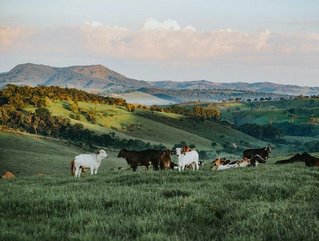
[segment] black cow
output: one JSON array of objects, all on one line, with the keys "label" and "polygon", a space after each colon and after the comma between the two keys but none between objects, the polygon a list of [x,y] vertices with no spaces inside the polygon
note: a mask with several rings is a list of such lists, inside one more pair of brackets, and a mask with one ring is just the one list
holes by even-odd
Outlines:
[{"label": "black cow", "polygon": [[132,169],[133,167],[133,172],[135,172],[138,166],[146,166],[147,171],[150,164],[151,162],[155,171],[159,169],[159,164],[162,154],[163,156],[163,151],[159,150],[151,150],[135,151],[131,151],[124,148],[119,152],[118,157],[121,158],[125,158],[127,162],[128,166],[129,164]]},{"label": "black cow", "polygon": [[319,158],[312,156],[309,153],[305,152],[300,155],[299,153],[298,153],[292,157],[288,159],[278,161],[274,164],[284,164],[296,162],[304,162],[306,166],[319,166]]},{"label": "black cow", "polygon": [[243,158],[253,159],[257,157],[258,158],[258,162],[265,163],[268,158],[270,153],[271,153],[272,149],[273,148],[269,145],[266,147],[254,149],[247,149],[243,151]]}]

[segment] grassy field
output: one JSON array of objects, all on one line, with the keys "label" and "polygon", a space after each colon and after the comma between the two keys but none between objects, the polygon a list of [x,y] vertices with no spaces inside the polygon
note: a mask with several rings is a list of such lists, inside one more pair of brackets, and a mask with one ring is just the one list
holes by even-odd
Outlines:
[{"label": "grassy field", "polygon": [[[217,172],[211,170],[211,166],[207,164],[197,172],[187,171],[181,173],[174,171],[146,171],[142,168],[134,174],[131,170],[117,170],[118,166],[127,167],[125,161],[116,157],[117,150],[106,150],[110,157],[102,162],[99,173],[95,176],[84,175],[79,180],[69,175],[69,161],[75,154],[85,152],[78,147],[70,146],[56,140],[50,140],[31,135],[1,132],[0,139],[0,170],[1,174],[8,169],[16,174],[17,178],[10,180],[0,179],[0,240],[146,240],[290,240],[318,240],[319,236],[319,169],[307,167],[302,163],[278,166],[274,164],[275,160],[287,157],[273,153],[267,164],[260,165],[256,168],[240,168]],[[37,175],[40,171],[42,175]]]},{"label": "grassy field", "polygon": [[[70,172],[70,161],[77,155],[81,153],[87,153],[88,151],[72,145],[64,141],[46,138],[34,135],[24,133],[0,131],[0,175],[9,170],[18,176],[26,176],[42,174],[50,175],[59,174],[68,175]],[[106,148],[106,150],[109,155],[107,162],[108,164],[106,169],[116,169],[119,167],[126,167],[126,163],[124,159],[116,158],[119,150],[110,149]]]}]

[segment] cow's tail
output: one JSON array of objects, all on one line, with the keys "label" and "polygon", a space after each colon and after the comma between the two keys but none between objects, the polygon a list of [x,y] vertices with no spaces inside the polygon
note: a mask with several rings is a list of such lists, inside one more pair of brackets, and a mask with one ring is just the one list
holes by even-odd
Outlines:
[{"label": "cow's tail", "polygon": [[75,174],[75,166],[74,165],[75,163],[74,158],[71,162],[71,175],[74,176]]}]

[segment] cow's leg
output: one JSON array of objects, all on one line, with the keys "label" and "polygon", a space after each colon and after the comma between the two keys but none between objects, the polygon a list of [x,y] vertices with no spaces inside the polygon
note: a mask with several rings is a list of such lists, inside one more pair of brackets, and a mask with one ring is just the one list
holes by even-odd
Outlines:
[{"label": "cow's leg", "polygon": [[199,165],[198,160],[196,163],[195,161],[196,169],[197,170],[199,170]]},{"label": "cow's leg", "polygon": [[90,171],[92,176],[94,174],[94,170],[93,166],[90,166]]},{"label": "cow's leg", "polygon": [[82,169],[80,166],[78,169],[78,177],[82,176],[81,175]]},{"label": "cow's leg", "polygon": [[96,175],[98,171],[98,168],[96,168],[94,174]]},{"label": "cow's leg", "polygon": [[137,169],[137,166],[132,166],[133,170],[134,173]]},{"label": "cow's leg", "polygon": [[77,177],[78,175],[79,169],[76,165],[74,173],[74,177]]}]

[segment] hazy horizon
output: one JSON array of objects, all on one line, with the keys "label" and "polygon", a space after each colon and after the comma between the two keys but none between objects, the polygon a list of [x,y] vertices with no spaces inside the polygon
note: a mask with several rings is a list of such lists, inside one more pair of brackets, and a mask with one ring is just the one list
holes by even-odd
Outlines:
[{"label": "hazy horizon", "polygon": [[319,86],[319,5],[319,1],[276,0],[244,0],[240,1],[194,0],[176,0],[173,5],[169,0],[156,2],[145,0],[128,1],[122,0],[106,0],[48,1],[32,0],[28,1],[8,0],[0,0],[0,72],[8,72],[18,64],[31,63],[60,67],[100,64],[128,77],[140,80],[153,81],[169,80],[178,81],[204,80],[223,83],[240,82],[254,83],[259,82],[268,82],[306,86]]}]

